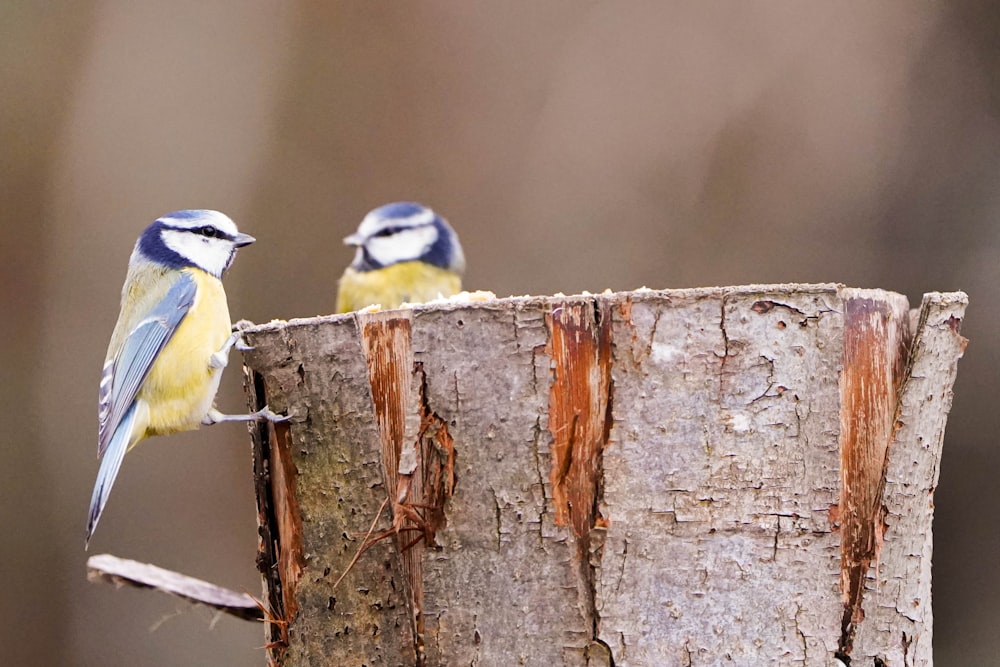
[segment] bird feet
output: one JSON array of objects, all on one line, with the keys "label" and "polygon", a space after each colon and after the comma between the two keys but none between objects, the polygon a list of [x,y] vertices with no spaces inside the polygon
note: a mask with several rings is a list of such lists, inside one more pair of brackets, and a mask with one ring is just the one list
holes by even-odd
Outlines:
[{"label": "bird feet", "polygon": [[234,422],[267,421],[273,423],[279,423],[287,421],[291,418],[291,415],[282,415],[275,413],[266,406],[255,412],[247,414],[230,415],[222,413],[213,408],[206,415],[202,421],[203,425],[211,425],[222,422]]},{"label": "bird feet", "polygon": [[234,337],[236,336],[235,346],[238,351],[243,352],[252,351],[254,347],[246,344],[242,338],[243,331],[251,327],[256,326],[253,322],[245,319],[242,319],[233,324],[232,328]]}]

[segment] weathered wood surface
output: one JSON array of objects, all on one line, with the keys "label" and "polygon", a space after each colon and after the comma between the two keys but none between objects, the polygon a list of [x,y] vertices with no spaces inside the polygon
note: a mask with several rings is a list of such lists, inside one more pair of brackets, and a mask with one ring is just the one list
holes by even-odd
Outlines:
[{"label": "weathered wood surface", "polygon": [[940,452],[956,369],[966,341],[958,333],[967,300],[964,294],[926,294],[919,318],[910,317],[904,296],[825,284],[648,291],[592,296],[511,299],[270,323],[247,330],[250,402],[294,415],[288,424],[260,425],[254,437],[262,540],[260,559],[270,613],[268,661],[279,665],[830,665],[835,653],[857,664],[931,665],[930,528]]},{"label": "weathered wood surface", "polygon": [[230,590],[205,581],[164,569],[154,565],[117,557],[109,554],[100,554],[88,558],[87,564],[88,578],[92,581],[102,581],[121,586],[126,585],[157,590],[246,620],[263,620],[263,611],[258,602],[248,594]]}]

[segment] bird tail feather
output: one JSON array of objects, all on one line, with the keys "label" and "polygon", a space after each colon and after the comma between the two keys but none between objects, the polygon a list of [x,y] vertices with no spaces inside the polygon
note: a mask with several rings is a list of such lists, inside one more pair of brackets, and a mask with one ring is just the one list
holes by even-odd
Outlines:
[{"label": "bird tail feather", "polygon": [[88,545],[103,511],[111,489],[119,472],[122,462],[132,440],[133,429],[136,419],[138,402],[134,402],[123,416],[103,455],[91,499],[86,536],[86,544]]}]

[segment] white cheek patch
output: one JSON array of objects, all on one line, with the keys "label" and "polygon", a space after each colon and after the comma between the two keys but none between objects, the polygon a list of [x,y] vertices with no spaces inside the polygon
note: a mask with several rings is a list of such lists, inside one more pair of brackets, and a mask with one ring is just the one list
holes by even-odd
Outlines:
[{"label": "white cheek patch", "polygon": [[365,248],[374,260],[383,266],[387,266],[401,262],[415,260],[422,256],[434,243],[438,237],[438,233],[434,225],[421,227],[405,229],[388,236],[370,238],[365,244]]},{"label": "white cheek patch", "polygon": [[184,231],[170,230],[165,230],[162,235],[163,242],[170,249],[187,259],[200,268],[219,278],[227,267],[232,249],[232,245],[229,241],[218,238],[210,238]]}]

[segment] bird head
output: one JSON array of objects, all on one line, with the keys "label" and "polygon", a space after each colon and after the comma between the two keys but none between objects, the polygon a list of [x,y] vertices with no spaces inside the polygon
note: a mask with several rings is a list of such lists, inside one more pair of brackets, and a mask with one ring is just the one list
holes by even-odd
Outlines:
[{"label": "bird head", "polygon": [[459,274],[465,270],[465,259],[458,237],[447,221],[425,206],[411,202],[396,202],[379,207],[367,214],[360,224],[357,231],[344,239],[345,244],[356,247],[357,251],[350,267],[358,271],[369,271],[408,261],[420,261]]},{"label": "bird head", "polygon": [[196,267],[218,278],[230,267],[238,248],[254,242],[254,237],[239,232],[235,224],[228,216],[213,210],[182,210],[170,213],[159,218],[146,228],[137,242],[136,249],[145,259],[174,268]]}]

